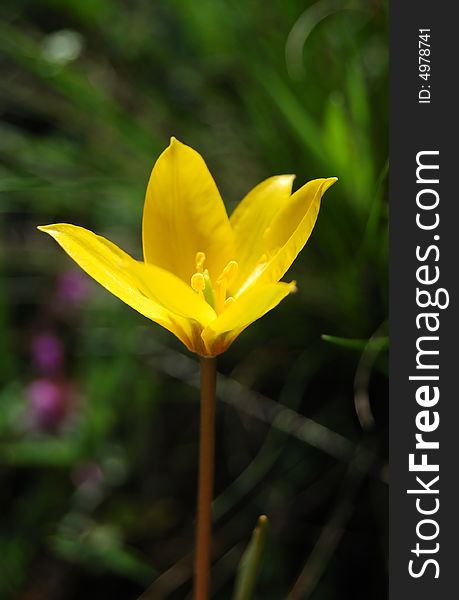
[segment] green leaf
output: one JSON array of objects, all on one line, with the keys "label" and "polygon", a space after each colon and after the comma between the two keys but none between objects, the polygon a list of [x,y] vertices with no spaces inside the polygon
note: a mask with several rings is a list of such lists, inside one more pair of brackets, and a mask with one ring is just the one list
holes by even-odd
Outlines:
[{"label": "green leaf", "polygon": [[341,347],[357,350],[363,350],[366,348],[380,351],[387,348],[389,344],[389,338],[385,336],[369,339],[359,339],[338,337],[324,334],[320,338],[323,340]]},{"label": "green leaf", "polygon": [[41,467],[45,466],[54,467],[67,467],[76,464],[81,458],[83,453],[79,438],[60,439],[44,436],[37,439],[26,439],[0,445],[0,464],[7,464],[17,466]]},{"label": "green leaf", "polygon": [[69,529],[67,532],[64,528],[49,540],[52,548],[60,557],[72,563],[82,564],[89,568],[101,571],[109,571],[128,578],[142,585],[148,585],[158,574],[136,551],[126,546],[119,529],[115,526],[88,523],[86,528],[83,523],[80,531]]},{"label": "green leaf", "polygon": [[263,515],[259,517],[257,526],[253,532],[251,540],[241,559],[238,569],[233,600],[252,600],[253,594],[260,569],[266,541],[267,530],[269,522],[267,516]]}]

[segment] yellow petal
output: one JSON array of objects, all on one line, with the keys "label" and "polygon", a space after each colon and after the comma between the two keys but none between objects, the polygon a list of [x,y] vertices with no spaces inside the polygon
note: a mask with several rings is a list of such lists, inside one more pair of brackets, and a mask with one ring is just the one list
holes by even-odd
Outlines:
[{"label": "yellow petal", "polygon": [[175,334],[188,347],[193,346],[203,327],[215,318],[215,313],[211,307],[177,277],[158,267],[138,262],[108,240],[80,227],[67,224],[56,224],[38,228],[53,237],[77,264],[106,289],[143,315],[156,322]]},{"label": "yellow petal", "polygon": [[332,178],[312,180],[295,192],[276,215],[270,227],[265,231],[264,240],[266,251],[266,256],[264,261],[258,264],[236,293],[236,297],[245,292],[250,286],[278,282],[287,271],[308,240],[315,224],[318,214],[322,197],[326,190],[338,180],[334,177]]},{"label": "yellow petal", "polygon": [[296,290],[295,282],[289,283],[280,283],[263,285],[249,290],[228,306],[228,308],[206,327],[202,333],[202,337],[204,341],[209,355],[217,355],[225,351],[238,335],[249,325],[277,306],[288,294]]},{"label": "yellow petal", "polygon": [[169,146],[158,159],[152,171],[147,189],[143,217],[143,246],[145,262],[155,264],[175,274],[188,284],[196,269],[196,252],[204,252],[206,256],[205,266],[214,280],[218,277],[225,266],[234,256],[232,232],[223,202],[215,183],[202,157],[193,149],[172,138]]},{"label": "yellow petal", "polygon": [[266,250],[263,234],[290,196],[295,175],[282,175],[272,177],[261,182],[246,195],[236,208],[230,218],[230,222],[233,230],[236,250],[236,256],[239,266],[237,278],[234,282],[232,288],[238,289],[254,269]]}]

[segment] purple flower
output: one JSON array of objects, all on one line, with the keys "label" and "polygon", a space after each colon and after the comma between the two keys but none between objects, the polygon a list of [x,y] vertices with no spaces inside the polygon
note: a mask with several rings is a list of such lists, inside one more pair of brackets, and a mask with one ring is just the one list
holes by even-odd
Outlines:
[{"label": "purple flower", "polygon": [[74,306],[78,305],[85,301],[89,292],[89,288],[87,279],[85,275],[77,271],[68,271],[61,274],[57,282],[57,293],[58,297],[62,302],[70,304]]},{"label": "purple flower", "polygon": [[43,333],[36,336],[32,341],[32,359],[37,369],[47,374],[54,374],[59,371],[63,363],[63,345],[60,339],[52,333]]},{"label": "purple flower", "polygon": [[53,430],[59,427],[68,414],[71,403],[72,395],[71,386],[67,383],[45,378],[41,378],[31,382],[27,388],[26,392],[28,404],[29,419],[30,425],[34,428],[46,430]]}]

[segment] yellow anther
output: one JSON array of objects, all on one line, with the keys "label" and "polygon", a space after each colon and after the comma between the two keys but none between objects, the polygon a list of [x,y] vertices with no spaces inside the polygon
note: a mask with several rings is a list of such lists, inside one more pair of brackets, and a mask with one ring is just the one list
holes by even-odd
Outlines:
[{"label": "yellow anther", "polygon": [[203,273],[204,265],[206,258],[206,256],[204,252],[197,252],[196,255],[195,259],[196,269],[197,273]]},{"label": "yellow anther", "polygon": [[238,264],[235,260],[230,260],[227,264],[217,279],[215,288],[216,308],[217,312],[221,312],[224,308],[226,297],[227,289],[231,284],[234,280],[237,274],[238,268]]},{"label": "yellow anther", "polygon": [[226,308],[233,304],[235,301],[234,297],[232,296],[230,296],[225,300],[224,305],[225,309]]},{"label": "yellow anther", "polygon": [[203,274],[199,272],[192,274],[191,281],[191,286],[193,290],[199,293],[200,293],[201,296],[205,288],[205,280]]},{"label": "yellow anther", "polygon": [[238,263],[232,259],[225,267],[220,275],[217,280],[217,284],[226,284],[226,286],[230,285],[234,280],[237,274],[238,268]]}]

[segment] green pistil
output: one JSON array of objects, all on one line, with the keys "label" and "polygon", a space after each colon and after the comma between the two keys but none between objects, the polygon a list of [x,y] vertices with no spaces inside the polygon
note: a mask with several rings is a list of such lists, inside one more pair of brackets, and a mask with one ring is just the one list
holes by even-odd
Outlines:
[{"label": "green pistil", "polygon": [[207,269],[202,272],[205,282],[204,297],[207,303],[215,310],[215,298],[209,273]]}]

